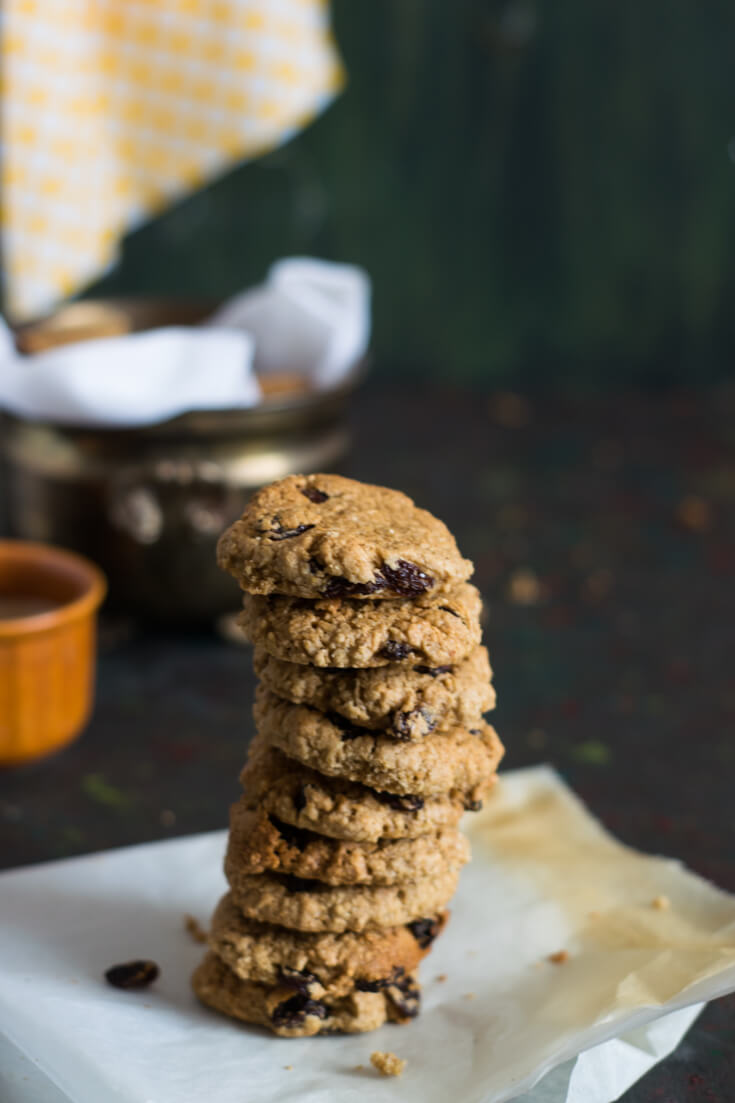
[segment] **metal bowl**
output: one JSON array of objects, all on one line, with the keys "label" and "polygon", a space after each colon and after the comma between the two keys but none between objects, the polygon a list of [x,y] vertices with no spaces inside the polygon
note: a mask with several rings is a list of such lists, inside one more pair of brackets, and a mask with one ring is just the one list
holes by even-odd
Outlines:
[{"label": "metal bowl", "polygon": [[[237,586],[215,566],[215,547],[218,536],[241,512],[254,489],[291,472],[313,472],[335,467],[348,448],[349,436],[344,417],[349,397],[365,373],[363,361],[333,390],[272,394],[254,409],[192,412],[155,426],[131,430],[74,428],[3,416],[2,447],[6,471],[8,520],[11,533],[19,538],[53,543],[78,550],[101,564],[110,579],[110,603],[140,615],[171,622],[206,621],[235,608],[239,602]],[[130,324],[131,329],[167,324],[172,320],[171,303],[137,305],[146,325]],[[212,308],[192,305],[187,315],[179,303],[173,312],[178,320],[200,321]],[[136,304],[126,300],[123,308],[134,312]]]}]

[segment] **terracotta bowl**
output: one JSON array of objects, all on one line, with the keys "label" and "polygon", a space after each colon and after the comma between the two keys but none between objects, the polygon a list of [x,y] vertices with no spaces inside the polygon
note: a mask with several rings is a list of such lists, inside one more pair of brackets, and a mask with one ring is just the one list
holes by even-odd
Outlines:
[{"label": "terracotta bowl", "polygon": [[55,547],[18,541],[0,541],[0,765],[11,765],[37,758],[60,748],[78,736],[88,720],[92,706],[96,653],[96,613],[107,591],[103,573],[87,559]]}]

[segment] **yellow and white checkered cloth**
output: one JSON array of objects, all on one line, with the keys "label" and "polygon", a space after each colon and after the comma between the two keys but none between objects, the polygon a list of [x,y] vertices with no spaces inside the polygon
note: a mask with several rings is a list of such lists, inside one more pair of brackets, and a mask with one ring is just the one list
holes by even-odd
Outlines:
[{"label": "yellow and white checkered cloth", "polygon": [[18,319],[41,313],[98,276],[114,260],[121,235],[178,197],[203,184],[233,164],[274,147],[308,122],[337,92],[344,76],[331,37],[326,0],[2,0],[2,248],[7,309]]}]

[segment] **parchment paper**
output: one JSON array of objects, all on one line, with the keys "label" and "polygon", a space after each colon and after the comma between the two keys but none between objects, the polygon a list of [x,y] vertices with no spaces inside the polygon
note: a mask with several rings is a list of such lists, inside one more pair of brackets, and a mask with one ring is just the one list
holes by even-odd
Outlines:
[{"label": "parchment paper", "polygon": [[[664,1015],[735,989],[735,899],[682,869],[677,862],[638,855],[607,836],[550,769],[539,768],[506,775],[484,811],[467,819],[475,859],[463,874],[449,928],[421,969],[425,1004],[420,1018],[406,1029],[389,1025],[371,1035],[285,1040],[228,1021],[196,1005],[187,981],[203,950],[182,929],[185,912],[205,922],[224,884],[220,869],[225,833],[175,840],[34,867],[0,876],[0,1027],[11,1043],[76,1103],[276,1103],[356,1103],[377,1098],[405,1103],[496,1103],[522,1095],[553,1069],[596,1045],[574,1068],[559,1070],[564,1094],[543,1097],[588,1103],[583,1080],[595,1087],[594,1103],[610,1101],[678,1040],[697,1008],[657,1023]],[[107,987],[101,975],[109,965],[143,955],[161,966],[161,979],[149,990],[128,993]],[[368,1062],[374,1049],[390,1049],[409,1062],[401,1079],[381,1079]],[[555,965],[547,957],[564,949],[569,960]],[[666,910],[651,903],[662,896],[671,904]],[[600,1045],[625,1035],[625,1042]]]}]

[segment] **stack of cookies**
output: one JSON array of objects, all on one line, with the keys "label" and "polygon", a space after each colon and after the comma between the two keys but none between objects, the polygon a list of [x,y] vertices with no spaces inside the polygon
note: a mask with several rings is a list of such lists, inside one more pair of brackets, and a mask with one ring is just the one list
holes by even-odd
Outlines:
[{"label": "stack of cookies", "polygon": [[402,494],[331,475],[291,476],[260,491],[219,543],[220,564],[237,578],[245,592],[242,627],[255,648],[254,665],[260,679],[255,706],[256,733],[241,777],[243,796],[233,808],[225,869],[230,890],[215,910],[209,940],[211,949],[192,979],[201,1001],[236,1018],[266,1026],[283,1036],[372,1030],[387,1021],[404,1022],[418,1014],[420,995],[415,971],[449,917],[446,908],[470,849],[457,824],[465,810],[477,810],[494,781],[503,746],[482,715],[495,704],[487,653],[480,643],[480,596],[467,580],[472,570],[445,526]]}]

